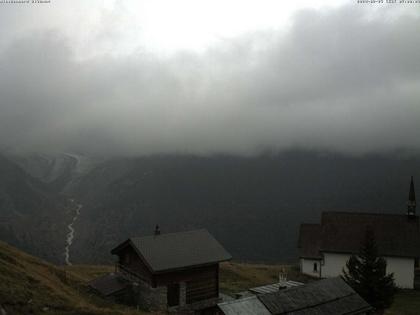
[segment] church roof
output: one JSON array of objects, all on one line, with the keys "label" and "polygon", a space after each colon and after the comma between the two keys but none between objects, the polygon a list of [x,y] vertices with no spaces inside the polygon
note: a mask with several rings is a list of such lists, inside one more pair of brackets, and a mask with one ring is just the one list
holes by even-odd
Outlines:
[{"label": "church roof", "polygon": [[361,213],[329,212],[325,212],[322,216],[321,224],[322,226],[320,250],[330,252],[342,252],[357,253],[365,236],[366,229],[369,227],[373,230],[378,249],[379,254],[385,256],[420,257],[420,238],[419,221],[418,217],[409,218],[405,215]]},{"label": "church roof", "polygon": [[382,214],[372,213],[332,212],[324,212],[319,227],[320,232],[316,236],[315,227],[308,234],[308,228],[302,225],[300,235],[300,244],[302,244],[301,257],[305,257],[305,254],[311,253],[311,257],[315,258],[314,252],[358,253],[368,226],[372,229],[374,233],[379,255],[384,256],[409,257],[420,257],[420,238],[419,219],[417,216],[410,218],[405,215]]},{"label": "church roof", "polygon": [[300,258],[307,258],[322,259],[319,251],[320,245],[321,224],[301,224],[300,228],[298,244]]}]

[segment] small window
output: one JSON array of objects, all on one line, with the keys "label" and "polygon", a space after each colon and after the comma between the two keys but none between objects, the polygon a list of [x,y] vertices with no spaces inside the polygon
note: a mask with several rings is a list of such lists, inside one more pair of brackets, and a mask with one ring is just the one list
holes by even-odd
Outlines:
[{"label": "small window", "polygon": [[315,263],[313,265],[313,272],[318,272],[318,265],[319,264]]}]

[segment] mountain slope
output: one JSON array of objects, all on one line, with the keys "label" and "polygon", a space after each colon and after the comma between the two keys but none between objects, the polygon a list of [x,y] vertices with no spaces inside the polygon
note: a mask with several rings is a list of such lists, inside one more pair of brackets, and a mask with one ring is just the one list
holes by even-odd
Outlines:
[{"label": "mountain slope", "polygon": [[64,153],[60,154],[40,154],[14,155],[7,157],[25,171],[26,173],[44,183],[53,191],[57,193],[67,192],[75,182],[92,168],[97,162],[97,160],[81,155],[69,153]]},{"label": "mountain slope", "polygon": [[65,199],[49,189],[47,185],[29,175],[11,161],[1,156],[0,157],[0,239],[5,240],[31,253],[49,260],[57,262],[62,261],[62,254],[65,242],[67,203]]},{"label": "mountain slope", "polygon": [[371,156],[357,157],[301,152],[292,152],[279,155],[252,157],[215,156],[211,157],[185,156],[158,156],[113,160],[102,163],[81,179],[73,192],[79,202],[83,204],[83,212],[76,223],[77,235],[72,248],[76,262],[106,262],[111,247],[130,236],[153,233],[154,224],[159,224],[164,232],[200,228],[207,228],[232,254],[237,259],[252,261],[279,262],[295,261],[297,253],[296,247],[299,224],[303,222],[319,222],[321,211],[355,211],[397,213],[405,213],[410,175],[420,178],[420,159]]},{"label": "mountain slope", "polygon": [[58,267],[27,254],[5,243],[0,241],[0,314],[3,309],[8,314],[18,315],[19,314],[56,314],[71,315],[105,314],[126,315],[135,314],[139,315],[143,313],[125,307],[112,304],[105,301],[89,293],[87,289],[86,282],[79,276],[71,271],[67,272],[62,268]]},{"label": "mountain slope", "polygon": [[[76,203],[83,206],[75,224],[74,242],[71,247],[71,262],[76,263],[103,263],[110,262],[109,250],[116,244],[130,236],[151,234],[156,223],[160,225],[163,232],[206,228],[238,259],[249,261],[278,262],[294,262],[297,254],[296,244],[299,224],[303,222],[319,222],[321,211],[355,211],[395,213],[405,213],[410,175],[420,178],[420,157],[372,156],[356,157],[325,153],[295,151],[254,157],[168,155],[105,160],[68,154],[53,156],[32,156],[16,158],[20,166],[43,181],[44,187],[60,198],[74,197]],[[23,231],[8,234],[20,235],[21,243],[8,239],[15,244],[32,244],[32,247],[23,247],[42,257],[61,263],[66,229],[64,222],[70,223],[72,219],[68,205],[64,205],[64,209],[56,211],[47,210],[42,221],[45,232],[44,242],[32,243],[22,236],[33,227],[27,221],[22,224],[13,224],[16,230],[23,226]],[[15,195],[14,200],[19,200],[20,196],[31,196],[25,193]],[[36,216],[27,216],[35,223],[40,219]],[[54,245],[49,249],[44,246],[50,243]],[[51,231],[56,231],[55,239]],[[33,200],[35,196],[27,198]]]},{"label": "mountain slope", "polygon": [[[91,265],[58,267],[22,252],[0,241],[0,314],[13,315],[29,314],[84,315],[137,315],[148,314],[120,305],[112,304],[90,293],[86,286],[87,281],[103,274],[114,271],[112,266],[97,266]],[[277,282],[279,272],[287,271],[289,279],[304,282],[310,280],[298,273],[296,267],[276,265],[265,265],[234,263],[230,262],[221,264],[220,275],[220,290],[226,294],[242,291],[252,287]],[[420,296],[420,292],[411,290],[402,290],[396,294],[394,305],[385,313],[391,315],[413,315],[418,314]]]}]

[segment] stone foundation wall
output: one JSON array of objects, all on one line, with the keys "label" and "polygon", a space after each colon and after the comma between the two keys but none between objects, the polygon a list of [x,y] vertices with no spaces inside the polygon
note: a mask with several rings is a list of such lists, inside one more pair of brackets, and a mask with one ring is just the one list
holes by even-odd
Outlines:
[{"label": "stone foundation wall", "polygon": [[154,288],[147,283],[142,280],[138,281],[134,291],[137,298],[137,303],[140,308],[152,311],[167,311],[167,287],[160,287]]},{"label": "stone foundation wall", "polygon": [[168,308],[167,303],[167,287],[165,286],[154,288],[149,284],[141,280],[131,283],[131,289],[130,291],[133,299],[134,305],[142,309],[150,311],[161,311],[165,312],[167,311],[172,314],[195,314],[195,311],[204,309],[216,306],[218,302],[220,302],[219,298],[213,298],[195,302],[191,304],[186,304],[186,282],[180,282],[180,297],[179,306],[176,306]]},{"label": "stone foundation wall", "polygon": [[212,299],[208,299],[200,301],[195,302],[191,304],[187,304],[181,305],[177,307],[170,308],[169,311],[172,314],[196,314],[196,311],[198,311],[211,308],[216,307],[217,303],[221,302],[221,298],[210,298]]},{"label": "stone foundation wall", "polygon": [[186,305],[186,282],[180,282],[180,302],[179,304],[181,307]]}]

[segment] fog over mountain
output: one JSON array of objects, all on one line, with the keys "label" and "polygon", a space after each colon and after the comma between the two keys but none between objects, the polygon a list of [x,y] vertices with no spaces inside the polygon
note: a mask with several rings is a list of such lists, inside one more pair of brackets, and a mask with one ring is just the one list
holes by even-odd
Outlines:
[{"label": "fog over mountain", "polygon": [[420,4],[359,4],[355,1],[335,0],[254,1],[140,0],[51,1],[44,4],[0,3],[0,239],[56,263],[111,263],[110,249],[130,236],[151,234],[157,223],[164,232],[206,228],[239,260],[281,262],[296,262],[298,229],[301,222],[318,222],[323,210],[405,213],[410,175],[420,179],[420,35]]},{"label": "fog over mountain", "polygon": [[[2,6],[0,14],[0,147],[7,152],[81,152],[100,155],[139,155],[159,153],[186,153],[201,154],[224,153],[246,155],[269,149],[304,148],[358,154],[401,150],[418,153],[420,149],[420,63],[418,58],[420,19],[419,10],[409,5],[372,7],[349,2],[334,6],[294,10],[285,26],[263,26],[218,39],[202,49],[152,49],[143,30],[146,19],[135,21],[138,28],[130,27],[127,21],[135,20],[128,9],[131,2],[109,2],[108,6],[87,14],[88,5],[75,1],[65,5],[54,1],[44,6]],[[231,23],[242,17],[238,6],[237,17],[231,16]],[[199,39],[201,30],[199,14],[196,18]],[[196,27],[192,22],[186,25],[186,32]],[[160,14],[169,15],[164,9]]]}]

